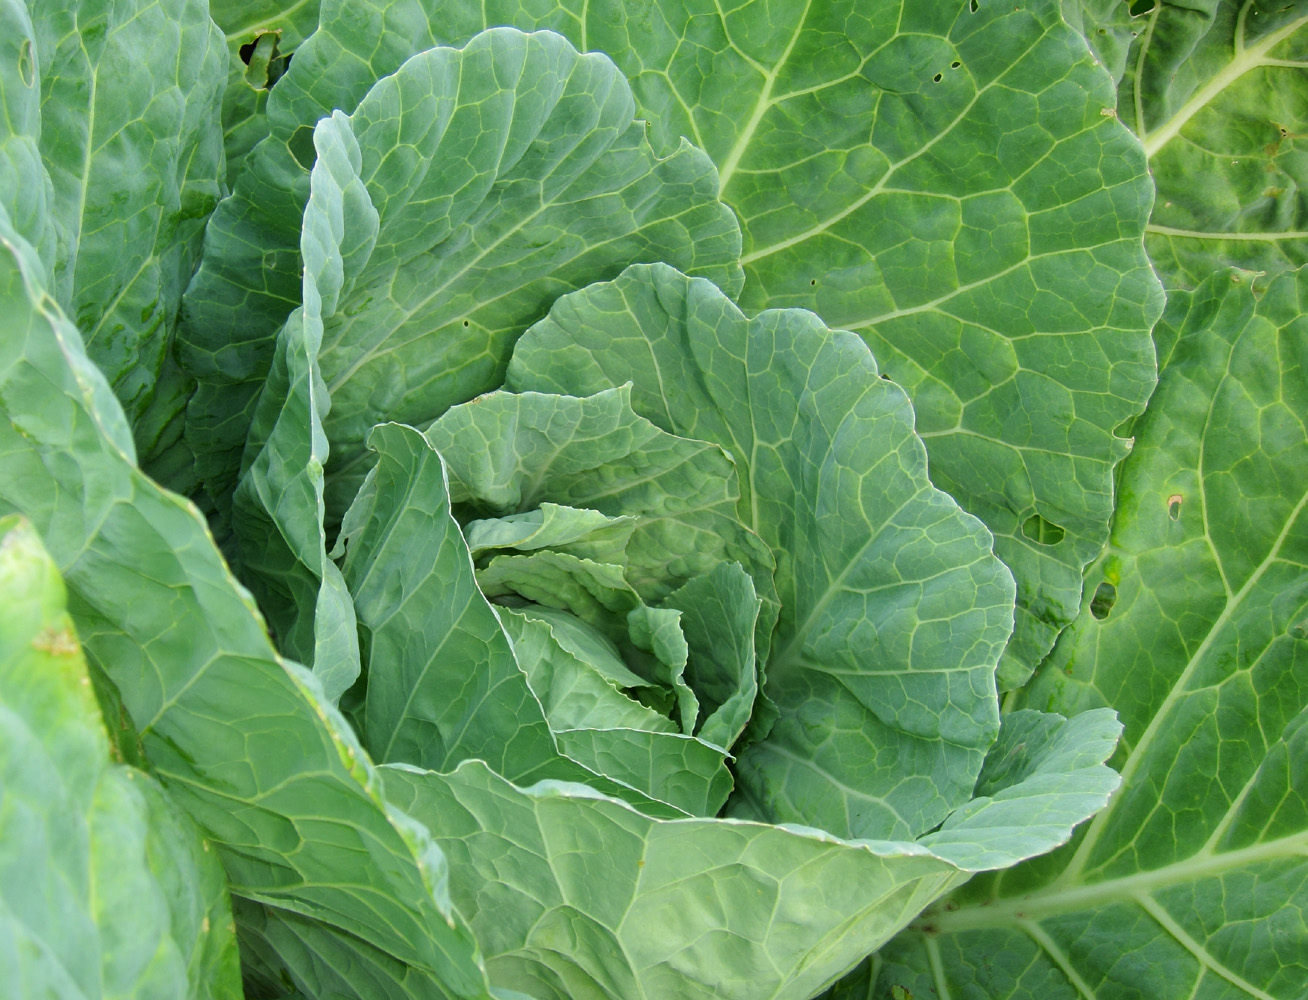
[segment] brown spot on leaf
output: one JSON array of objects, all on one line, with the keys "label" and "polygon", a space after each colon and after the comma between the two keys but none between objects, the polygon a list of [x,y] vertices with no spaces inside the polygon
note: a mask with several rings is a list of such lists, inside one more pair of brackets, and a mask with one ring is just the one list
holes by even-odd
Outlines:
[{"label": "brown spot on leaf", "polygon": [[66,628],[45,628],[37,637],[32,640],[32,645],[37,649],[55,655],[73,655],[79,650],[77,639],[70,629]]}]

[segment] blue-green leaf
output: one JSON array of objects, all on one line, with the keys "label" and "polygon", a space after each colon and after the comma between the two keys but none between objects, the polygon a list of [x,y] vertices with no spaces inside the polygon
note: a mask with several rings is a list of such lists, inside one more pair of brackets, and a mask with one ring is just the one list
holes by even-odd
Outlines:
[{"label": "blue-green leaf", "polygon": [[0,518],[0,821],[0,966],[5,970],[4,993],[9,996],[196,998],[219,1000],[241,997],[235,934],[222,868],[194,827],[151,777],[133,768],[110,763],[110,747],[81,648],[66,611],[63,581],[30,524],[12,515]]},{"label": "blue-green leaf", "polygon": [[1193,293],[1178,293],[1168,314],[1180,324],[1154,400],[1135,428],[1136,447],[1124,467],[1110,548],[1087,575],[1082,611],[1022,698],[1028,704],[1069,713],[1111,702],[1126,725],[1119,759],[1123,787],[1072,846],[996,878],[979,879],[919,922],[883,953],[882,983],[903,983],[916,995],[963,993],[985,969],[984,987],[994,996],[1048,1000],[1114,1000],[1126,996],[1244,1000],[1301,996],[1308,975],[1308,569],[1308,372],[1298,360],[1308,357],[1308,270],[1299,269],[1256,288],[1244,272],[1219,272]]},{"label": "blue-green leaf", "polygon": [[737,764],[741,814],[818,826],[843,836],[910,837],[924,833],[967,799],[998,725],[993,672],[1012,625],[1013,580],[991,552],[988,531],[927,481],[925,452],[913,429],[913,412],[902,389],[883,379],[865,345],[850,333],[832,333],[810,312],[774,309],[749,320],[712,284],[661,266],[635,266],[613,281],[565,297],[518,343],[507,382],[513,389],[588,394],[629,382],[636,412],[671,433],[716,444],[734,457],[740,476],[739,518],[772,548],[782,613],[766,659],[766,690],[781,712],[771,738],[750,748]]},{"label": "blue-green leaf", "polygon": [[19,512],[30,518],[68,583],[70,612],[90,661],[115,686],[156,774],[217,850],[233,894],[297,912],[321,924],[323,940],[362,939],[454,995],[485,998],[484,975],[475,943],[451,910],[437,878],[441,860],[425,833],[383,803],[371,765],[339,715],[325,703],[311,675],[276,656],[251,598],[233,579],[195,507],[151,482],[132,463],[130,431],[102,373],[88,360],[79,336],[47,292],[40,261],[0,211],[0,392],[5,418],[0,424],[0,513]]}]

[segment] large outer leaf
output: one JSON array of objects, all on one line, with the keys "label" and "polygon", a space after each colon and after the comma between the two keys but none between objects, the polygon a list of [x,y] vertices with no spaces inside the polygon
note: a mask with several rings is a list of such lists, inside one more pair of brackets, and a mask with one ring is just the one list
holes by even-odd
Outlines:
[{"label": "large outer leaf", "polygon": [[[634,116],[630,91],[620,72],[600,55],[579,56],[560,36],[501,30],[480,35],[463,49],[430,49],[376,84],[358,106],[342,92],[331,96],[354,115],[334,114],[318,130],[348,130],[360,153],[357,169],[380,218],[374,244],[363,250],[354,217],[343,218],[345,273],[338,301],[327,316],[320,361],[334,404],[326,425],[337,465],[362,458],[364,433],[377,419],[431,420],[451,405],[498,385],[512,340],[562,292],[613,274],[631,261],[667,259],[733,287],[739,287],[739,231],[731,212],[717,200],[717,174],[708,159],[687,144],[662,159],[655,156]],[[270,119],[273,130],[207,231],[205,261],[188,293],[185,359],[203,383],[190,413],[190,440],[216,465],[205,473],[221,497],[228,450],[239,444],[240,414],[269,367],[272,333],[299,296],[299,220],[308,190],[287,142],[308,162],[309,126],[325,108],[302,100]]]},{"label": "large outer leaf", "polygon": [[129,996],[162,1000],[240,998],[241,992],[235,935],[222,869],[191,823],[168,799],[154,780],[134,769],[109,763],[110,747],[78,641],[66,612],[64,583],[29,523],[9,515],[0,519],[0,968],[5,970],[0,995],[8,998]]},{"label": "large outer leaf", "polygon": [[[777,20],[764,18],[762,2],[735,10],[720,28],[719,57],[731,64],[730,83],[714,85],[720,71],[676,95],[684,105],[699,105],[697,131],[722,169],[723,197],[739,213],[745,233],[746,309],[799,305],[817,310],[829,324],[864,335],[886,373],[908,389],[930,455],[932,479],[992,529],[996,549],[1019,581],[1019,610],[1014,638],[1000,671],[1002,687],[1024,679],[1076,611],[1081,567],[1097,553],[1108,532],[1112,467],[1127,451],[1111,430],[1143,407],[1154,377],[1148,333],[1162,302],[1139,241],[1151,198],[1144,162],[1128,134],[1102,111],[1113,106],[1112,88],[1060,17],[1057,4],[848,3],[795,3]],[[633,31],[631,47],[647,65],[652,61]]]},{"label": "large outer leaf", "polygon": [[1142,139],[1159,191],[1145,241],[1152,261],[1170,288],[1193,288],[1216,269],[1231,265],[1273,272],[1299,266],[1308,256],[1308,104],[1304,99],[1304,81],[1308,63],[1308,5],[1258,0],[1187,0],[1182,4],[1161,1],[1134,27],[1138,37],[1130,53],[1117,111]]},{"label": "large outer leaf", "polygon": [[[611,1000],[642,997],[798,1000],[812,996],[943,891],[979,868],[1010,863],[1062,841],[1073,823],[1099,807],[1117,776],[1097,762],[1110,751],[1119,728],[1111,713],[1100,711],[1071,721],[1051,720],[1050,739],[1032,746],[1029,773],[1008,790],[1015,801],[997,806],[1004,822],[970,819],[961,824],[976,833],[971,844],[943,843],[933,852],[909,842],[846,842],[817,830],[714,819],[653,820],[585,788],[546,781],[530,789],[517,789],[474,760],[446,775],[383,766],[386,795],[428,826],[450,858],[451,893],[479,936],[493,980],[542,1000]],[[1057,735],[1083,750],[1068,754]],[[1043,784],[1040,798],[1024,791]]]},{"label": "large outer leaf", "polygon": [[229,575],[196,509],[144,477],[130,461],[131,434],[102,374],[87,359],[77,332],[46,294],[38,260],[0,213],[0,392],[5,418],[0,424],[0,513],[18,511],[31,518],[68,581],[71,613],[93,664],[112,681],[141,736],[155,772],[218,850],[234,893],[304,914],[321,923],[323,939],[356,936],[414,968],[419,975],[454,994],[485,995],[475,945],[449,912],[437,881],[439,858],[423,834],[384,806],[371,768],[342,719],[322,703],[310,676],[277,658],[248,596]]},{"label": "large outer leaf", "polygon": [[1308,977],[1308,439],[1308,409],[1308,270],[1277,278],[1260,296],[1240,273],[1220,272],[1192,295],[1177,295],[1168,314],[1185,325],[1122,475],[1121,501],[1109,550],[1087,576],[1085,609],[1028,691],[1028,702],[1065,711],[1112,701],[1125,721],[1121,790],[1075,847],[996,879],[976,882],[885,951],[881,989],[904,983],[915,996],[972,995],[1055,1000],[1302,998]]},{"label": "large outer leaf", "polygon": [[750,814],[819,826],[843,836],[915,837],[971,796],[974,781],[998,725],[993,669],[1011,628],[1012,578],[991,553],[988,532],[927,480],[925,451],[913,431],[913,412],[902,389],[881,378],[866,346],[850,333],[831,333],[809,312],[773,309],[749,321],[715,286],[663,266],[636,265],[616,280],[565,297],[518,342],[507,382],[513,389],[587,394],[632,381],[632,406],[647,419],[673,433],[716,443],[734,457],[740,474],[739,516],[770,545],[777,563],[776,586],[782,609],[766,670],[766,689],[781,713],[772,737],[750,749],[737,764]]},{"label": "large outer leaf", "polygon": [[225,70],[222,40],[202,0],[82,0],[60,3],[29,0],[35,31],[42,98],[40,150],[53,182],[52,217],[58,240],[53,286],[57,299],[82,332],[90,355],[105,372],[147,451],[185,404],[183,380],[170,377],[164,397],[156,400],[156,386],[167,367],[181,297],[199,255],[204,224],[218,200],[222,158],[219,116]]}]

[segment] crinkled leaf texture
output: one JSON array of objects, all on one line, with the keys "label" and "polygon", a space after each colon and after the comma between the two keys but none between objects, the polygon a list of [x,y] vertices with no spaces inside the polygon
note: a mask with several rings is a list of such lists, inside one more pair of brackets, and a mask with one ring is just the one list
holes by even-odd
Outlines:
[{"label": "crinkled leaf texture", "polygon": [[1069,721],[1043,716],[1065,738],[1031,749],[1035,762],[1026,781],[1045,784],[1044,794],[1032,798],[1020,783],[1006,804],[1002,790],[941,834],[933,849],[912,842],[844,841],[812,828],[718,819],[657,820],[583,787],[552,782],[519,789],[474,760],[445,775],[390,764],[381,768],[387,797],[427,826],[450,860],[451,896],[478,936],[493,981],[541,1000],[588,1000],[613,997],[752,998],[804,1000],[822,989],[942,893],[966,880],[975,869],[1010,864],[1065,837],[1072,824],[1100,806],[1116,783],[1116,774],[1099,763],[1116,742],[1119,727],[1111,712],[1098,710]]},{"label": "crinkled leaf texture", "polygon": [[[865,344],[793,309],[748,320],[710,283],[661,266],[635,266],[616,281],[571,294],[521,340],[506,391],[451,409],[422,435],[400,424],[380,425],[371,437],[379,458],[342,523],[343,570],[364,626],[367,689],[360,718],[366,744],[382,757],[386,799],[425,826],[447,856],[451,897],[476,934],[494,984],[542,999],[631,996],[810,997],[889,937],[929,901],[983,869],[1006,866],[1055,846],[1105,802],[1118,779],[1104,764],[1120,729],[1110,710],[1070,719],[1025,711],[998,728],[993,670],[1010,628],[1013,588],[981,525],[930,487],[903,391],[879,378]],[[747,572],[713,540],[714,567],[647,604],[614,561],[633,551],[650,511],[673,518],[689,497],[747,532],[756,506],[761,541],[794,540],[776,588],[783,610],[775,637],[777,731],[746,751],[752,819],[716,819],[693,759],[650,750],[642,784],[633,747],[701,737],[710,720],[738,738],[744,723],[731,705],[745,670],[715,676],[699,653],[752,652],[759,602]],[[860,718],[858,731],[830,735],[839,749],[802,777],[828,794],[794,802],[769,791],[770,754],[789,767],[786,713]],[[824,622],[852,600],[855,627],[876,615],[911,634],[878,661],[866,689],[883,685],[879,720],[859,697],[861,649]],[[606,384],[587,396],[522,386],[538,367],[542,384],[568,371]],[[747,611],[729,628],[675,607],[686,595]],[[895,684],[948,707],[930,720],[896,708]],[[703,415],[694,438],[657,427],[682,413]],[[693,394],[679,400],[625,384],[633,373],[638,386],[677,383]],[[541,778],[568,764],[578,780],[510,781],[503,774]],[[555,335],[579,346],[551,365]],[[614,386],[604,364],[636,366]],[[701,492],[672,488],[687,467]],[[894,758],[896,776],[877,771],[878,755]],[[609,336],[582,320],[604,313]],[[475,557],[454,518],[479,540]],[[432,445],[448,453],[449,478]],[[824,682],[837,669],[844,687]]]},{"label": "crinkled leaf texture", "polygon": [[232,916],[221,866],[192,824],[152,778],[132,768],[110,763],[110,746],[81,649],[65,608],[65,589],[57,570],[29,522],[12,515],[0,517],[0,967],[5,970],[0,992],[9,997],[140,998],[238,998],[242,995]]},{"label": "crinkled leaf texture", "polygon": [[831,333],[811,312],[773,309],[749,320],[712,284],[661,265],[635,265],[616,280],[566,296],[518,343],[507,382],[513,390],[584,395],[632,382],[631,403],[638,413],[670,433],[714,443],[732,456],[740,476],[736,516],[772,549],[781,614],[765,662],[766,690],[781,714],[769,738],[746,751],[736,767],[743,791],[732,812],[775,822],[804,822],[847,837],[916,837],[968,799],[998,724],[993,671],[1012,624],[1013,580],[990,551],[990,534],[926,479],[926,454],[913,429],[913,412],[902,388],[881,378],[866,345],[849,333]]},{"label": "crinkled leaf texture", "polygon": [[1308,108],[1303,99],[1303,74],[1308,65],[1308,9],[1303,4],[1260,0],[1204,0],[1181,3],[1161,1],[1131,25],[1135,37],[1119,96],[1118,115],[1141,137],[1158,189],[1146,239],[1149,257],[1169,288],[1192,289],[1216,270],[1232,265],[1274,273],[1299,266],[1308,256]]},{"label": "crinkled leaf texture", "polygon": [[1018,626],[1001,668],[1001,687],[1022,683],[1076,613],[1082,567],[1103,547],[1112,508],[1112,469],[1127,452],[1113,430],[1142,410],[1155,379],[1149,331],[1163,306],[1141,239],[1152,201],[1152,186],[1138,142],[1115,120],[1112,84],[1052,0],[1023,3],[864,3],[859,0],[750,0],[727,7],[672,0],[591,0],[582,7],[550,0],[487,0],[481,5],[394,0],[381,10],[330,0],[322,5],[320,31],[304,45],[286,79],[288,103],[341,86],[327,79],[388,72],[405,56],[434,43],[455,44],[489,23],[553,28],[581,48],[606,52],[627,76],[656,146],[672,149],[683,135],[705,150],[719,169],[721,196],[742,221],[746,283],[739,302],[749,311],[778,306],[812,308],[835,327],[857,330],[871,344],[884,370],[909,390],[930,453],[934,480],[988,525],[1019,586]]},{"label": "crinkled leaf texture", "polygon": [[91,662],[114,685],[158,776],[218,851],[234,895],[301,915],[315,938],[317,955],[327,965],[361,949],[405,966],[432,991],[485,997],[484,975],[474,942],[450,910],[440,882],[443,860],[425,832],[383,802],[373,769],[341,718],[323,700],[318,686],[302,668],[278,659],[249,596],[232,578],[196,509],[143,476],[131,460],[131,431],[102,374],[87,358],[79,336],[48,295],[40,261],[0,212],[0,393],[6,418],[0,425],[0,513],[19,512],[30,518],[67,580],[71,614]]},{"label": "crinkled leaf texture", "polygon": [[1109,549],[1088,574],[1083,610],[1025,696],[1026,703],[1066,712],[1111,702],[1123,716],[1122,789],[1072,846],[1001,876],[978,880],[930,912],[881,954],[879,996],[899,984],[916,996],[969,994],[1055,1000],[1299,998],[1308,979],[1308,426],[1308,318],[1308,270],[1299,269],[1255,289],[1247,272],[1220,271],[1192,293],[1175,294],[1162,328],[1175,343],[1150,410],[1137,426],[1135,451],[1122,469],[1121,500]]},{"label": "crinkled leaf texture", "polygon": [[368,684],[361,711],[356,715],[365,747],[378,762],[398,761],[445,771],[470,758],[482,759],[503,776],[520,781],[549,779],[590,783],[660,816],[683,816],[689,811],[677,801],[656,798],[650,785],[611,779],[560,751],[543,709],[496,614],[478,588],[468,550],[450,511],[449,493],[442,460],[417,430],[402,425],[386,424],[373,429],[369,443],[380,458],[344,521],[348,547],[342,569],[358,612]]},{"label": "crinkled leaf texture", "polygon": [[[253,397],[272,363],[276,328],[301,296],[301,221],[309,191],[309,169],[326,142],[341,144],[368,193],[368,216],[350,203],[331,232],[344,254],[332,293],[325,290],[320,366],[333,401],[325,423],[335,469],[364,458],[364,434],[378,419],[425,420],[499,382],[514,338],[543,314],[556,296],[640,260],[667,260],[738,290],[740,234],[734,215],[717,200],[717,172],[704,154],[687,144],[657,157],[635,115],[630,89],[619,70],[601,54],[580,55],[559,35],[499,29],[480,34],[464,48],[423,51],[358,95],[333,94],[334,105],[300,101],[271,119],[273,132],[251,155],[250,165],[209,223],[203,263],[188,292],[183,358],[201,384],[188,412],[188,439],[209,465],[201,472],[219,503],[225,502]],[[342,492],[339,514],[357,486],[361,471]]]}]

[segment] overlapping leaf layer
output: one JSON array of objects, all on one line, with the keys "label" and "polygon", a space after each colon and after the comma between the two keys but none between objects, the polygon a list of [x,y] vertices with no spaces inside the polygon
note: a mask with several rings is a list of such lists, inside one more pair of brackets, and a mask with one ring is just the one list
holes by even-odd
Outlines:
[{"label": "overlapping leaf layer", "polygon": [[1260,0],[956,2],[427,0],[0,0],[0,674],[0,995],[524,1000],[651,997],[1304,1000],[1308,715],[1307,270],[1303,269],[1304,4]]}]

